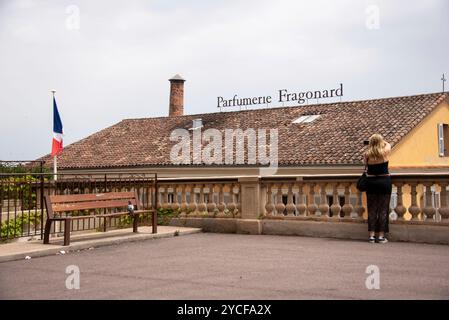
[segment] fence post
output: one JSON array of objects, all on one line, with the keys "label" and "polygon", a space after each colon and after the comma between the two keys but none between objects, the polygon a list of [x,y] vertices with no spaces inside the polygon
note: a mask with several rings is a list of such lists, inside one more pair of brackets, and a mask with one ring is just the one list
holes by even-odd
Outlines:
[{"label": "fence post", "polygon": [[41,226],[40,238],[41,240],[43,239],[44,223],[44,217],[46,216],[44,213],[44,174],[42,170],[42,164],[41,162],[41,166],[40,185],[40,208],[41,218],[40,216]]},{"label": "fence post", "polygon": [[153,209],[154,211],[152,215],[152,231],[153,233],[157,233],[157,228],[158,204],[158,188],[157,177],[157,173],[155,173],[154,182],[154,190],[155,196],[153,204]]}]

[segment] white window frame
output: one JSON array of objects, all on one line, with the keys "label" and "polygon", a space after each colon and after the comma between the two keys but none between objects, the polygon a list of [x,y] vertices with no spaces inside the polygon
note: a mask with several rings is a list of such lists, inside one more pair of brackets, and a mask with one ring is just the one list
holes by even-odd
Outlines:
[{"label": "white window frame", "polygon": [[293,121],[294,124],[309,123],[313,122],[315,120],[321,116],[319,115],[303,115]]}]

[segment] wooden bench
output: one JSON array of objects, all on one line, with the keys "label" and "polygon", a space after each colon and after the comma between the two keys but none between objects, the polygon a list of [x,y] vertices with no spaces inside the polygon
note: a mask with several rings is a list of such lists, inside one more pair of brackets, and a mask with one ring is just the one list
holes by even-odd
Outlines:
[{"label": "wooden bench", "polygon": [[[128,206],[130,203],[135,207],[132,214],[133,218],[133,232],[138,232],[138,218],[140,213],[152,213],[152,232],[157,234],[157,215],[156,210],[152,209],[148,210],[141,210],[141,206],[136,192],[109,192],[111,193],[91,194],[63,195],[55,195],[45,196],[45,204],[47,211],[47,218],[45,226],[44,240],[44,244],[48,244],[51,230],[51,225],[53,221],[64,221],[64,247],[70,244],[71,221],[75,220],[95,218],[100,218],[104,219],[103,231],[106,232],[107,220],[116,217],[129,215]],[[75,211],[88,211],[89,215],[78,215],[80,216],[70,215]],[[110,212],[112,209],[119,209],[119,212]]]}]

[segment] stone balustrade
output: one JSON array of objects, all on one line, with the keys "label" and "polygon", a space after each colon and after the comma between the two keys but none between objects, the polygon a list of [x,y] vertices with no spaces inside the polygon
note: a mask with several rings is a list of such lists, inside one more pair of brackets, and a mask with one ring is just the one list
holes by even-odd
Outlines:
[{"label": "stone balustrade", "polygon": [[[366,195],[356,189],[357,177],[334,177],[314,178],[310,177],[269,180],[270,179],[252,179],[248,188],[248,182],[240,180],[232,182],[219,181],[211,182],[161,182],[158,187],[158,208],[177,210],[180,217],[227,217],[251,219],[257,218],[272,219],[303,219],[325,221],[362,221],[367,219]],[[390,219],[397,222],[414,223],[449,223],[448,176],[393,176],[393,190],[390,205]],[[250,216],[249,211],[253,212]]]},{"label": "stone balustrade", "polygon": [[[366,201],[366,195],[356,189],[356,179],[342,178],[330,178],[308,179],[298,180],[284,180],[262,181],[261,185],[262,191],[265,195],[263,218],[284,219],[336,220],[340,221],[366,220],[367,216]],[[394,176],[393,181],[393,190],[390,205],[390,219],[394,221],[416,223],[424,222],[429,223],[449,223],[449,204],[448,193],[449,178],[442,176],[420,177]]]},{"label": "stone balustrade", "polygon": [[238,182],[217,182],[197,183],[181,182],[179,183],[161,182],[158,187],[158,191],[157,195],[158,199],[158,208],[174,210],[179,213],[179,217],[198,217],[241,218],[240,185]]}]

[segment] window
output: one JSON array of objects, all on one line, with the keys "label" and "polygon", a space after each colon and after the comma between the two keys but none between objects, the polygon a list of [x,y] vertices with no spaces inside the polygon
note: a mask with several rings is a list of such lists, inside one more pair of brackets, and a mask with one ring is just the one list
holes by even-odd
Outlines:
[{"label": "window", "polygon": [[307,123],[313,122],[315,120],[321,116],[319,115],[305,115],[301,116],[292,122],[296,124]]},{"label": "window", "polygon": [[438,138],[439,154],[441,157],[445,157],[449,156],[449,126],[448,124],[444,124],[440,123],[442,124],[438,124]]},{"label": "window", "polygon": [[202,119],[198,118],[199,119],[193,119],[192,128],[188,129],[190,130],[194,130],[201,129],[203,126]]}]

